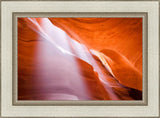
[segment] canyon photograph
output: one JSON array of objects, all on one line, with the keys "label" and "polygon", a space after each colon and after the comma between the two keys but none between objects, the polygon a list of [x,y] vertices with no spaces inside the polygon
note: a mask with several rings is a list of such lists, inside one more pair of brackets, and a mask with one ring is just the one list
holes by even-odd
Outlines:
[{"label": "canyon photograph", "polygon": [[18,80],[17,96],[18,100],[50,100],[52,101],[57,100],[61,101],[70,100],[119,100],[129,100],[131,101],[142,100],[143,88],[143,79],[142,75],[143,71],[143,55],[142,51],[143,39],[143,18],[117,18],[97,17],[93,18],[87,17],[69,17],[65,18],[55,17],[38,18],[30,17],[17,17],[17,38],[18,48],[17,52],[18,74],[17,82]]}]

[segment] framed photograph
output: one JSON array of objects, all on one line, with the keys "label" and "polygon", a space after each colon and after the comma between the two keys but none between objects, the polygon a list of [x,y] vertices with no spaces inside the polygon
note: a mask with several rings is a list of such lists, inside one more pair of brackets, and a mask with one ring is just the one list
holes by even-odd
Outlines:
[{"label": "framed photograph", "polygon": [[2,118],[9,117],[50,117],[55,118],[59,117],[63,118],[76,117],[87,117],[124,118],[144,117],[155,118],[159,118],[159,109],[160,105],[159,90],[159,7],[159,1],[145,0],[130,1],[116,0],[111,1],[103,0],[70,0],[66,1],[50,0],[1,0],[1,79],[1,109],[0,114]]}]

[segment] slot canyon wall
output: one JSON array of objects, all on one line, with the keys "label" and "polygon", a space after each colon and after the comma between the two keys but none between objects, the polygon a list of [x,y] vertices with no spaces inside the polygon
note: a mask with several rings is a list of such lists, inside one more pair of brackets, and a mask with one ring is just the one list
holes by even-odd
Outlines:
[{"label": "slot canyon wall", "polygon": [[18,18],[18,99],[21,100],[141,100],[142,98],[142,18]]}]

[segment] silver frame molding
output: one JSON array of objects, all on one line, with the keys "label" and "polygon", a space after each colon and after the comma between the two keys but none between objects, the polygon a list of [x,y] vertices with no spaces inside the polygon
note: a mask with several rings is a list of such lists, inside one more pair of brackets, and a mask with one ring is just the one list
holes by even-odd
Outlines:
[{"label": "silver frame molding", "polygon": [[[78,118],[90,118],[94,116],[89,116],[88,113],[92,114],[90,110],[93,109],[93,115],[95,110],[96,114],[99,107],[106,108],[105,106],[110,106],[115,108],[119,106],[122,108],[128,106],[128,108],[131,107],[142,106],[146,107],[149,106],[149,99],[147,99],[151,96],[148,96],[149,88],[148,84],[149,80],[148,81],[149,75],[149,70],[148,66],[150,53],[148,46],[150,45],[148,39],[149,39],[149,35],[148,34],[150,30],[148,27],[149,20],[148,22],[149,17],[147,12],[93,12],[19,12],[13,11],[15,12],[12,12],[12,25],[12,44],[9,45],[12,46],[12,76],[11,74],[12,78],[10,81],[12,81],[12,100],[10,106],[5,106],[4,108],[2,101],[4,101],[4,99],[1,94],[5,92],[0,92],[0,106],[1,104],[0,113],[0,118],[19,118],[17,117],[24,118],[30,117],[41,118],[43,117],[48,118],[74,118],[73,116],[77,116],[75,117]],[[142,17],[143,19],[143,100],[133,101],[111,101],[113,100],[107,101],[23,101],[17,100],[17,69],[17,47],[17,18],[19,18],[20,17],[135,17]],[[58,108],[53,108],[56,112],[52,112],[55,113],[59,113],[60,111],[60,107],[64,107],[64,111],[62,112],[61,113],[62,117],[55,115],[57,114],[52,114],[52,116],[47,115],[47,111],[43,116],[36,116],[35,117],[34,112],[30,114],[31,116],[25,116],[26,114],[19,116],[15,113],[21,112],[22,111],[17,111],[9,112],[16,109],[13,108],[21,108],[25,107],[30,108],[32,109],[33,107],[37,108],[38,110],[36,112],[39,110],[43,111],[42,109],[38,109],[40,107],[50,108],[54,106]],[[36,2],[45,2],[43,3],[50,1],[54,2],[55,1],[61,2],[72,1],[76,2],[87,1],[89,2],[98,1],[106,2],[107,0],[4,0],[0,0],[0,35],[2,40],[3,39],[2,28],[3,24],[2,19],[5,20],[1,17],[3,16],[2,2],[16,2],[20,1],[27,2],[33,1]],[[152,110],[155,112],[155,109],[159,113],[157,116],[149,115],[145,116],[145,114],[142,114],[146,117],[140,116],[142,115],[138,116],[136,113],[134,117],[123,116],[119,117],[110,117],[106,115],[106,116],[99,114],[99,116],[95,116],[93,117],[102,118],[160,118],[160,97],[157,102],[159,107]],[[3,88],[2,81],[3,83],[2,78],[4,73],[2,70],[4,66],[3,61],[4,63],[4,59],[2,56],[4,54],[3,45],[2,46],[3,42],[4,41],[0,40],[0,52],[1,56],[0,60],[0,65],[1,69],[0,74],[1,75],[0,84],[1,84],[0,91],[4,90]],[[83,114],[84,113],[80,113],[84,116],[81,117],[76,114],[78,114],[76,110],[75,110],[73,114],[69,111],[66,110],[70,109],[74,109],[74,108],[83,110],[83,109],[89,110]],[[134,0],[134,2],[153,2],[155,1],[159,3],[159,8],[160,6],[160,0]],[[158,59],[159,57],[158,64],[158,70],[160,74],[160,41],[159,41],[157,42],[159,43],[158,50]],[[125,2],[129,2],[132,0],[108,0],[109,1],[113,2],[120,1]],[[158,12],[159,22],[159,26],[158,31],[160,31],[160,7],[159,9],[159,14]],[[159,89],[158,93],[159,95],[160,96],[160,82],[159,80],[157,80],[159,85],[158,89]],[[8,110],[10,110],[10,111],[6,113],[11,113],[15,115],[13,116],[9,114],[6,114],[3,112]],[[160,36],[158,32],[158,36],[159,40],[160,40]],[[90,109],[86,109],[86,106],[90,107]],[[67,116],[67,114],[72,115],[72,116]],[[159,75],[158,73],[158,77],[159,79]],[[12,106],[12,108],[8,107]],[[66,116],[62,114],[66,114]],[[116,110],[119,111],[120,109]],[[127,110],[124,111],[127,112]]]},{"label": "silver frame molding", "polygon": [[[148,66],[147,58],[148,54],[147,49],[147,25],[148,16],[147,13],[126,13],[128,12],[120,13],[94,13],[90,13],[76,12],[78,13],[71,12],[65,13],[61,12],[57,13],[30,13],[24,12],[18,13],[14,12],[12,15],[13,19],[12,21],[13,35],[12,39],[13,39],[13,62],[13,81],[12,79],[13,85],[13,90],[12,94],[13,98],[13,105],[16,106],[24,106],[22,105],[33,106],[37,105],[40,106],[49,106],[56,105],[60,106],[73,105],[77,105],[84,106],[82,105],[93,106],[137,106],[145,106],[148,104],[147,100],[148,96],[147,93],[148,86],[147,88],[147,83],[148,75],[147,77],[148,70]],[[18,79],[17,74],[18,71],[17,66],[17,46],[18,48],[17,43],[17,18],[21,18],[22,17],[91,17],[89,18],[97,17],[101,18],[103,17],[107,18],[111,17],[118,18],[122,17],[135,18],[142,18],[143,20],[143,64],[143,99],[141,100],[122,100],[118,101],[108,100],[85,101],[72,101],[74,100],[66,101],[40,101],[28,100],[30,101],[24,100],[17,100],[17,81],[18,83],[17,77]]]}]

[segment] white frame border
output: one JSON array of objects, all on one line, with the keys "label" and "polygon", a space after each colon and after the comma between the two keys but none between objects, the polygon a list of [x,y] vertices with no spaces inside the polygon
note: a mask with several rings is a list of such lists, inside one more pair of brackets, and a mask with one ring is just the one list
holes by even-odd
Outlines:
[{"label": "white frame border", "polygon": [[[54,1],[11,1],[1,1],[1,7],[2,11],[1,12],[1,54],[2,54],[1,61],[1,85],[2,83],[1,90],[1,115],[4,117],[19,117],[17,116],[26,117],[85,117],[143,117],[147,116],[150,117],[157,117],[159,114],[159,31],[159,2],[157,1],[114,1]],[[148,12],[148,73],[148,106],[12,106],[12,13],[15,12],[127,12]]]}]

